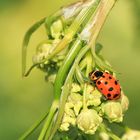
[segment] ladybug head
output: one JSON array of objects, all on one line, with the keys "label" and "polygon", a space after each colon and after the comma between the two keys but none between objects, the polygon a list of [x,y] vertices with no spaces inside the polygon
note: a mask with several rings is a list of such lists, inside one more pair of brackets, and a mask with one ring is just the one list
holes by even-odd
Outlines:
[{"label": "ladybug head", "polygon": [[89,76],[90,80],[95,81],[100,78],[103,74],[103,72],[99,71],[91,71],[93,72],[89,73]]}]

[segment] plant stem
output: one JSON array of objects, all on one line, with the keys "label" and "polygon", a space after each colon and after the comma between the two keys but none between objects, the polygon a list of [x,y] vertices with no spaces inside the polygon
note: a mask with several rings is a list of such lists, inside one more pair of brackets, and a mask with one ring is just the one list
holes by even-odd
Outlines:
[{"label": "plant stem", "polygon": [[27,51],[27,47],[32,34],[45,22],[46,18],[47,17],[44,18],[37,22],[32,26],[29,28],[25,35],[22,46],[22,76],[24,76],[26,71],[26,63]]},{"label": "plant stem", "polygon": [[113,133],[112,133],[110,129],[108,128],[102,123],[100,126],[100,130],[107,134],[114,140],[122,140],[120,138]]},{"label": "plant stem", "polygon": [[[92,33],[90,40],[94,40],[90,42],[94,44],[90,44],[91,46],[94,45],[93,46],[95,45],[95,41],[97,38],[103,25],[104,25],[104,23],[109,13],[113,7],[116,1],[117,0],[101,0],[101,2],[98,8],[98,11],[97,11],[93,22],[94,24],[93,28],[91,29]],[[91,51],[93,55],[94,59],[95,57],[96,62],[102,70],[106,70],[105,69],[110,71],[114,71],[110,66],[105,63],[103,63],[101,59],[95,54],[95,50],[94,49],[96,48],[91,47]]]},{"label": "plant stem", "polygon": [[88,77],[90,72],[92,71],[93,64],[92,66],[93,59],[92,56],[91,51],[88,51],[86,55],[86,62],[87,66],[86,71],[86,77]]},{"label": "plant stem", "polygon": [[76,73],[75,71],[76,78],[80,84],[83,84],[84,82],[82,74],[80,69],[78,65],[76,68]]},{"label": "plant stem", "polygon": [[66,101],[67,101],[68,96],[70,92],[69,92],[71,87],[72,81],[74,80],[72,80],[74,73],[76,69],[76,67],[80,61],[81,59],[86,53],[90,48],[89,46],[84,46],[86,47],[82,48],[80,52],[79,53],[79,54],[75,60],[72,67],[71,68],[69,73],[63,86],[61,96],[59,107],[58,114],[54,125],[52,129],[52,132],[49,138],[49,140],[50,140],[54,137],[53,136],[57,130],[61,122],[63,115]]},{"label": "plant stem", "polygon": [[18,140],[24,140],[25,139],[33,133],[45,119],[47,117],[48,113],[48,111],[38,120],[25,132]]},{"label": "plant stem", "polygon": [[59,100],[59,99],[61,95],[61,89],[62,87],[68,72],[75,58],[82,47],[82,41],[79,39],[77,39],[73,45],[71,49],[67,55],[62,66],[60,68],[57,75],[55,80],[54,87],[55,99],[58,100]]},{"label": "plant stem", "polygon": [[47,131],[45,136],[45,140],[48,140],[51,133],[52,127],[55,120],[55,118],[57,114],[56,112],[55,115],[52,121],[51,122],[49,127]]},{"label": "plant stem", "polygon": [[[117,0],[101,0],[101,1],[95,16],[94,17],[93,24],[94,22],[93,27],[91,30],[92,34],[90,40],[96,40],[101,30],[101,29],[105,22],[107,17],[108,17],[108,16],[110,12]],[[91,41],[91,43],[95,42],[93,41]],[[89,44],[90,45],[92,46],[92,44]]]},{"label": "plant stem", "polygon": [[52,105],[50,109],[50,112],[49,113],[46,121],[40,134],[38,140],[43,140],[45,136],[46,132],[48,129],[50,125],[56,111],[58,107],[58,102],[57,101],[53,101]]},{"label": "plant stem", "polygon": [[86,110],[87,109],[86,100],[86,94],[87,88],[87,84],[85,82],[84,86],[83,95],[83,110]]}]

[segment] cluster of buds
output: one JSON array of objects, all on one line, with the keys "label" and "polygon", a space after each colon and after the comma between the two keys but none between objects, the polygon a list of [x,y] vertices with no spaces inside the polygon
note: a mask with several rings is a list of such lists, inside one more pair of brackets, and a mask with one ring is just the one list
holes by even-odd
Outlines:
[{"label": "cluster of buds", "polygon": [[[88,134],[94,134],[103,122],[105,118],[106,119],[111,123],[115,122],[117,123],[121,123],[123,120],[124,113],[127,111],[129,105],[129,101],[127,97],[122,93],[122,95],[120,99],[111,101],[109,100],[107,101],[102,98],[104,98],[102,94],[92,85],[91,84],[87,84],[85,95],[83,95],[84,91],[84,89],[83,85],[80,85],[76,83],[73,83],[72,86],[67,102],[65,106],[65,111],[60,128],[61,131],[68,131],[70,126],[70,125],[78,127],[81,130],[85,133]],[[86,109],[83,107],[86,106]]]},{"label": "cluster of buds", "polygon": [[[36,49],[36,53],[33,57],[33,63],[36,64],[40,63],[42,61],[48,57],[59,43],[64,35],[63,26],[62,22],[59,18],[59,20],[53,22],[53,23],[50,27],[50,34],[52,39],[48,39],[42,42],[38,45]],[[52,58],[53,59],[47,60],[45,61],[38,66],[38,68],[46,72],[46,79],[49,81],[54,82],[54,78],[49,78],[51,77],[55,77],[54,74],[55,76],[57,72],[60,67],[61,66],[67,52],[66,49],[62,51]]]}]

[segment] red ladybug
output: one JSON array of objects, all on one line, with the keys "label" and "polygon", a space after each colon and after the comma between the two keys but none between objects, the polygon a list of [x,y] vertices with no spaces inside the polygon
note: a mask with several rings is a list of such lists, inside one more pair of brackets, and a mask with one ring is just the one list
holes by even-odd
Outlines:
[{"label": "red ladybug", "polygon": [[90,80],[92,80],[95,84],[97,88],[106,98],[106,99],[111,100],[116,100],[120,98],[121,94],[121,88],[119,83],[116,79],[116,78],[112,76],[112,75],[107,72],[98,71],[94,71],[89,74]]}]

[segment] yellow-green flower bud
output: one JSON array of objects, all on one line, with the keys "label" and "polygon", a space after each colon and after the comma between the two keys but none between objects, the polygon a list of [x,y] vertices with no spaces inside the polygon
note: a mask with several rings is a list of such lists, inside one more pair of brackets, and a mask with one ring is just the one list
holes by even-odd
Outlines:
[{"label": "yellow-green flower bud", "polygon": [[99,134],[100,140],[109,140],[110,139],[108,135],[107,134],[107,133],[102,132]]},{"label": "yellow-green flower bud", "polygon": [[68,98],[68,102],[72,102],[73,104],[77,104],[77,102],[82,101],[82,96],[80,94],[76,93],[71,93],[69,97]]},{"label": "yellow-green flower bud", "polygon": [[[90,94],[87,89],[86,99],[87,101],[87,106],[99,106],[101,103],[101,99],[102,95],[98,90],[91,90]],[[91,87],[94,89],[93,86]]]},{"label": "yellow-green flower bud", "polygon": [[72,117],[68,116],[70,115],[64,114],[62,121],[62,124],[60,126],[60,130],[63,131],[68,131],[69,129],[69,127],[70,125],[75,126],[76,124],[76,118]]},{"label": "yellow-green flower bud", "polygon": [[81,110],[82,106],[83,106],[82,97],[80,94],[76,93],[71,93],[69,97],[68,98],[68,103],[71,104],[72,104],[74,112],[76,116],[78,115],[80,110]]},{"label": "yellow-green flower bud", "polygon": [[74,112],[77,117],[83,105],[82,101],[78,101],[74,106]]},{"label": "yellow-green flower bud", "polygon": [[122,108],[120,103],[116,101],[107,101],[107,102],[102,104],[101,106],[101,110],[102,112],[105,116],[110,122],[122,122],[123,118],[123,113]]},{"label": "yellow-green flower bud", "polygon": [[88,84],[86,90],[87,94],[91,94],[94,90],[94,87],[92,85]]},{"label": "yellow-green flower bud", "polygon": [[84,133],[89,134],[94,134],[98,127],[101,123],[102,122],[102,118],[98,115],[96,111],[92,109],[85,109],[87,110],[82,110],[82,112],[78,115],[77,120],[77,124],[78,128],[84,132]]},{"label": "yellow-green flower bud", "polygon": [[60,130],[63,131],[68,131],[69,129],[70,124],[68,123],[62,123],[60,127]]},{"label": "yellow-green flower bud", "polygon": [[81,88],[78,84],[74,83],[72,85],[71,93],[74,92],[80,92],[81,90]]},{"label": "yellow-green flower bud", "polygon": [[71,117],[75,117],[75,116],[74,112],[72,108],[74,107],[74,104],[70,102],[69,102],[65,104],[65,113]]},{"label": "yellow-green flower bud", "polygon": [[140,140],[140,131],[134,130],[130,130],[132,129],[129,130],[123,135],[122,140]]},{"label": "yellow-green flower bud", "polygon": [[54,83],[54,82],[56,78],[56,74],[50,74],[52,75],[48,75],[46,78],[46,81],[53,83]]},{"label": "yellow-green flower bud", "polygon": [[58,20],[54,22],[51,26],[51,33],[52,37],[56,39],[60,38],[60,37],[62,34],[63,28],[62,21],[60,20]]},{"label": "yellow-green flower bud", "polygon": [[122,94],[120,101],[122,109],[123,112],[127,111],[129,106],[129,101],[126,95]]},{"label": "yellow-green flower bud", "polygon": [[[47,57],[49,53],[53,46],[51,45],[53,44],[47,43],[43,43],[39,44],[39,45],[36,50],[36,53],[33,57],[33,62],[34,64],[38,63],[44,59],[45,57],[46,59],[46,55]],[[47,63],[46,61],[45,63]]]}]

